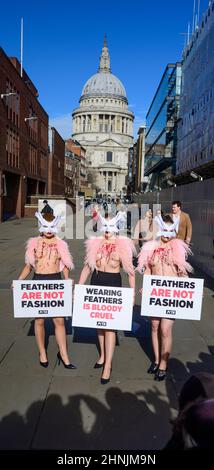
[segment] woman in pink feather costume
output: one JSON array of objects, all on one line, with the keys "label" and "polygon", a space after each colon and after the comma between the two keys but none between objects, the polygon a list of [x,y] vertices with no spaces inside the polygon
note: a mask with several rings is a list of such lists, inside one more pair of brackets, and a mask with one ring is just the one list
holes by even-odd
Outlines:
[{"label": "woman in pink feather costume", "polygon": [[[42,214],[37,212],[36,215],[40,223],[40,235],[29,239],[27,243],[25,258],[25,265],[19,277],[20,280],[24,280],[30,273],[34,269],[33,279],[38,280],[56,280],[61,279],[61,272],[63,272],[65,280],[69,278],[69,270],[74,268],[73,260],[69,252],[67,243],[56,236],[57,231],[57,227],[60,217],[55,217],[51,214]],[[70,362],[68,356],[64,318],[62,317],[57,317],[53,319],[55,330],[55,336],[59,347],[58,360],[62,362],[66,368],[71,369],[76,368]],[[45,346],[45,337],[44,318],[35,318],[35,335],[37,344],[39,351],[40,365],[45,368],[49,366]]]},{"label": "woman in pink feather costume", "polygon": [[[168,214],[162,217],[160,214],[154,219],[158,226],[160,231],[156,233],[157,239],[152,241],[146,242],[143,246],[139,255],[138,267],[137,270],[145,275],[174,276],[187,277],[189,272],[193,271],[191,265],[186,261],[187,255],[192,253],[189,246],[181,240],[176,238],[177,226]],[[151,317],[152,341],[154,356],[154,362],[152,362],[147,373],[154,374],[155,380],[161,381],[165,379],[166,375],[167,365],[172,345],[172,328],[174,323],[173,319]]]},{"label": "woman in pink feather costume", "polygon": [[[117,235],[119,231],[118,225],[120,214],[110,220],[107,215],[105,219],[99,214],[99,218],[102,225],[101,230],[104,236],[92,238],[86,241],[86,253],[84,266],[79,279],[79,284],[84,284],[91,272],[92,274],[91,281],[91,285],[121,287],[122,285],[120,271],[122,266],[124,270],[128,275],[129,284],[133,289],[135,286],[135,278],[133,265],[132,263],[133,255],[136,254],[134,245],[132,241],[126,237]],[[105,384],[109,382],[116,339],[115,331],[109,330],[98,329],[98,335],[100,350],[100,357],[93,368],[103,368],[101,380],[101,384]]]}]

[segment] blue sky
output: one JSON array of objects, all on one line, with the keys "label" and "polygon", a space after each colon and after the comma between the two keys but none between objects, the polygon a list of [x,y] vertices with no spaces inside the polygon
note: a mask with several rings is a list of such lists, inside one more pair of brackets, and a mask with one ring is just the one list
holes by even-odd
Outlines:
[{"label": "blue sky", "polygon": [[[135,130],[145,121],[145,116],[167,63],[180,60],[185,38],[182,33],[187,32],[188,21],[192,22],[194,0],[87,0],[51,0],[38,0],[34,2],[21,0],[15,4],[2,1],[0,20],[0,45],[8,55],[20,57],[20,18],[24,16],[24,67],[39,91],[39,100],[48,113],[52,124],[57,128],[64,138],[69,137],[71,133],[71,114],[73,109],[78,106],[78,102],[83,86],[87,79],[97,71],[105,31],[106,32],[111,59],[112,73],[117,76],[125,86],[130,106],[136,117],[135,122]],[[200,0],[200,13],[204,12],[208,5],[208,0]]]}]

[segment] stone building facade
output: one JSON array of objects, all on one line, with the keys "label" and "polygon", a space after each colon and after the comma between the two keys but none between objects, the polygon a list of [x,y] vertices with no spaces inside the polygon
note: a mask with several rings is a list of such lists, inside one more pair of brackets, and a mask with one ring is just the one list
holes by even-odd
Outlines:
[{"label": "stone building facade", "polygon": [[92,76],[84,85],[80,99],[80,106],[73,111],[73,138],[77,140],[86,150],[86,161],[88,181],[96,189],[97,193],[104,193],[113,197],[120,195],[127,183],[127,173],[129,149],[133,144],[133,125],[134,115],[128,108],[128,102],[125,89],[123,85],[119,79],[111,73],[110,64],[110,58],[106,39],[105,37],[99,65],[98,73]]}]

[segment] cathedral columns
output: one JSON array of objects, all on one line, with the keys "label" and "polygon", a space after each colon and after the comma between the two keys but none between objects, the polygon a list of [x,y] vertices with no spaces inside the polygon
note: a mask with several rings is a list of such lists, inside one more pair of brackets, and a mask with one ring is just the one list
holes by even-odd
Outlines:
[{"label": "cathedral columns", "polygon": [[116,194],[118,191],[118,172],[116,172]]},{"label": "cathedral columns", "polygon": [[114,172],[112,172],[112,193],[114,191],[115,187],[115,179]]},{"label": "cathedral columns", "polygon": [[111,130],[111,115],[109,115],[108,122],[108,131],[110,134]]}]

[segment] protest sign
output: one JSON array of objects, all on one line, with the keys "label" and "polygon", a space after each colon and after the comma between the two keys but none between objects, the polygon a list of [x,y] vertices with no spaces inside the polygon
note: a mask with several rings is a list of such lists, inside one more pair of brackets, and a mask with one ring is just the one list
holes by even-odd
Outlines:
[{"label": "protest sign", "polygon": [[159,276],[149,275],[144,275],[143,282],[143,289],[141,309],[141,315],[146,316],[179,319],[200,320],[202,303],[203,287],[204,279]]},{"label": "protest sign", "polygon": [[76,285],[75,288],[72,324],[74,326],[118,330],[123,330],[130,331],[132,322],[133,300],[133,288],[122,288],[106,287],[86,285]]},{"label": "protest sign", "polygon": [[71,316],[72,308],[72,280],[42,280],[41,281],[35,280],[17,280],[13,281],[14,317],[18,318],[27,317],[25,318],[53,317],[66,317]]}]

